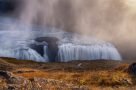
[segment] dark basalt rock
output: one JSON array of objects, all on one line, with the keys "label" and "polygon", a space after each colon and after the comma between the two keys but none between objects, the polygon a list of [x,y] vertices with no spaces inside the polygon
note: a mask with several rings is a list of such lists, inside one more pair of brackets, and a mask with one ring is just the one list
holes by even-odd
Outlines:
[{"label": "dark basalt rock", "polygon": [[[1,90],[1,87],[4,88],[2,90],[22,90],[22,88],[25,90],[29,90],[27,89],[31,86],[30,81],[22,77],[17,76],[12,73],[7,71],[2,71],[1,69],[0,74],[0,80],[1,80],[6,83],[6,87],[5,85],[2,85],[0,88],[0,90]],[[33,89],[28,89],[31,90]]]},{"label": "dark basalt rock", "polygon": [[31,48],[38,52],[41,56],[44,56],[44,45],[41,45],[31,44],[30,47]]},{"label": "dark basalt rock", "polygon": [[[38,43],[46,42],[48,44],[46,44],[48,48],[47,53],[48,56],[50,61],[52,62],[55,61],[58,51],[58,46],[57,41],[58,43],[59,39],[54,37],[38,37],[40,38],[36,38],[35,41]],[[41,55],[43,56],[44,54],[44,43],[43,45],[41,44],[36,45],[38,44],[31,44],[30,47],[31,48],[35,50]]]},{"label": "dark basalt rock", "polygon": [[136,75],[136,63],[131,64],[128,68],[128,72],[131,74]]},{"label": "dark basalt rock", "polygon": [[13,74],[13,73],[6,71],[4,71],[0,70],[0,76],[6,79],[8,84],[18,84],[23,83],[24,79],[19,77],[17,77],[14,75]]},{"label": "dark basalt rock", "polygon": [[39,37],[34,40],[38,42],[43,42],[44,41],[50,44],[53,44],[57,42],[58,40],[59,42],[59,39],[55,37]]},{"label": "dark basalt rock", "polygon": [[3,78],[9,79],[12,75],[10,72],[6,71],[4,71],[0,70],[0,76],[5,77]]}]

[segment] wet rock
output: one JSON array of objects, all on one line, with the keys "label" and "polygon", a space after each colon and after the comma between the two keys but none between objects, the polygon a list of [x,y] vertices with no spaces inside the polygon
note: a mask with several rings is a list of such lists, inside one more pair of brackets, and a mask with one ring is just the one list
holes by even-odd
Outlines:
[{"label": "wet rock", "polygon": [[44,45],[31,44],[30,47],[31,48],[38,52],[41,56],[44,56]]}]

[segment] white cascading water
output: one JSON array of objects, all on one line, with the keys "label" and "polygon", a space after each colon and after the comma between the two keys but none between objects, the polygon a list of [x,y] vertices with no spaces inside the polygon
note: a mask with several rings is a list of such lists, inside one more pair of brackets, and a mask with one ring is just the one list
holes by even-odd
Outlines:
[{"label": "white cascading water", "polygon": [[[49,35],[45,30],[45,34],[43,34],[43,31],[31,31],[35,36],[34,38],[33,36],[27,39],[22,37],[23,38],[18,38],[21,34],[25,35],[26,33],[27,32],[16,31],[12,32],[5,30],[7,31],[1,31],[0,33],[2,40],[0,40],[1,44],[0,51],[0,57],[10,57],[19,59],[24,60],[32,60],[40,62],[48,62],[50,61],[48,57],[47,50],[48,48],[46,44],[45,43],[44,50],[44,55],[42,56],[34,50],[27,47],[28,44],[33,43],[33,40],[38,37],[43,36],[55,36],[60,39],[58,46],[58,55],[56,60],[61,62],[65,62],[73,60],[96,60],[100,59],[113,60],[121,60],[121,57],[119,53],[115,47],[113,45],[106,42],[102,42],[94,39],[95,38],[90,37],[85,38],[81,38],[81,36],[75,35],[75,37],[77,37],[74,41],[71,33],[62,33],[59,35],[60,33],[52,33],[54,34],[49,33]],[[19,45],[22,44],[22,43],[26,45],[26,47],[23,47]],[[15,37],[14,34],[14,33],[16,33]],[[87,42],[87,38],[89,39]],[[90,39],[92,38],[92,42]],[[57,37],[60,36],[61,36],[62,37]],[[15,44],[10,44],[13,43]],[[37,34],[38,32],[38,36]],[[80,36],[80,40],[79,38]],[[61,39],[62,38],[64,39]]]},{"label": "white cascading water", "polygon": [[58,59],[59,60],[62,62],[66,62],[72,60],[98,60],[102,59],[107,60],[121,60],[121,57],[119,53],[115,47],[113,45],[105,43],[106,44],[100,44],[84,45],[78,45],[70,43],[66,43],[68,44],[63,44],[59,46]]},{"label": "white cascading water", "polygon": [[[47,62],[46,59],[41,56],[35,51],[34,50],[27,47],[23,47],[15,49],[13,53],[14,53],[14,57],[18,59],[25,60],[34,60],[40,62]],[[46,58],[47,58],[47,57],[46,56]]]},{"label": "white cascading water", "polygon": [[47,51],[48,47],[46,46],[44,46],[44,56],[43,56],[47,63],[48,61],[49,63],[49,57],[48,59]]},{"label": "white cascading water", "polygon": [[[28,30],[27,25],[24,29],[24,25],[22,23],[18,23],[18,28],[10,30],[10,26],[11,28],[12,24],[6,22],[4,24],[4,22],[0,24],[0,26],[4,26],[0,29],[0,44],[0,57],[10,57],[19,59],[24,60],[32,60],[40,62],[47,62],[51,61],[49,60],[47,52],[48,48],[46,44],[45,43],[44,50],[44,55],[42,56],[37,52],[35,50],[28,48],[29,44],[33,43],[34,39],[40,37],[55,37],[59,39],[60,40],[58,43],[58,55],[56,59],[58,61],[65,62],[73,60],[95,60],[99,59],[114,60],[121,60],[121,57],[119,53],[116,48],[112,45],[106,42],[102,42],[94,39],[95,38],[90,37],[84,38],[80,35],[78,35],[62,31],[57,32],[58,29],[52,29],[55,31],[49,30],[52,28],[42,28],[42,29],[38,27],[37,28],[33,27],[33,30]],[[25,45],[25,47],[19,46],[23,44]],[[11,20],[7,21],[9,22]]]}]

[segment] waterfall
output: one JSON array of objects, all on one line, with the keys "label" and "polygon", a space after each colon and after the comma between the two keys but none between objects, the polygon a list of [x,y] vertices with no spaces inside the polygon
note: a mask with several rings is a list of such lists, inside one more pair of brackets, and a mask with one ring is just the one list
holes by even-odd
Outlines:
[{"label": "waterfall", "polygon": [[[0,31],[0,39],[1,37],[0,43],[1,41],[0,48],[0,57],[10,57],[19,59],[24,60],[32,60],[40,62],[48,62],[55,61],[66,62],[72,60],[96,60],[100,59],[113,60],[121,60],[121,57],[119,53],[115,47],[113,45],[103,41],[95,39],[91,37],[83,37],[82,35],[74,34],[67,32],[62,31],[58,32],[50,32],[50,29],[46,28],[45,29],[47,30],[39,30],[42,28],[36,27],[38,28],[32,27],[35,29],[26,31],[28,30],[24,28],[25,26],[21,24],[18,24],[18,28],[14,30],[10,30],[10,27],[12,27],[12,24],[8,23],[10,20],[8,21],[0,24],[0,26],[4,26],[0,29],[3,31]],[[35,43],[35,39],[39,37],[44,37],[39,39],[42,40],[44,41]],[[31,49],[31,46],[29,49],[29,44],[34,44],[34,48]],[[24,44],[26,46],[24,47],[20,46],[20,44]],[[57,42],[56,38],[55,41],[53,37],[58,38],[59,38]],[[42,55],[40,55],[41,53],[39,52],[42,52]],[[38,29],[38,30],[34,30],[36,29]]]},{"label": "waterfall", "polygon": [[121,60],[121,57],[119,53],[113,45],[109,44],[100,44],[84,45],[78,45],[70,43],[65,43],[67,44],[63,44],[59,46],[58,59],[59,60],[63,62],[66,62],[70,60],[99,60],[97,59],[101,60],[99,59],[110,60]]},{"label": "waterfall", "polygon": [[[0,36],[1,38],[0,43],[1,41],[0,48],[0,57],[9,57],[26,60],[30,60],[42,62],[50,62],[55,61],[66,62],[72,60],[96,60],[100,59],[109,60],[121,60],[121,57],[119,53],[115,47],[113,45],[103,41],[95,39],[96,38],[90,37],[84,37],[80,35],[73,34],[66,32],[67,33],[48,32],[40,30],[33,30],[28,32],[30,33],[31,31],[31,33],[30,37],[26,37],[24,36],[28,33],[27,32],[15,30],[11,32],[10,30],[2,30],[4,31],[0,31]],[[43,37],[43,41],[41,42],[36,42],[35,39],[39,37]],[[54,37],[59,38],[58,41],[54,41],[54,39],[47,37]],[[33,48],[29,46],[29,45],[33,44]],[[19,46],[23,44],[24,46]]]},{"label": "waterfall", "polygon": [[40,62],[46,62],[46,59],[45,59],[41,56],[35,51],[34,50],[27,47],[20,47],[22,48],[18,48],[14,50],[14,57],[18,59],[25,60],[32,60]]},{"label": "waterfall", "polygon": [[44,56],[43,56],[45,60],[47,60],[49,63],[49,57],[48,59],[47,51],[48,47],[46,46],[44,46]]}]

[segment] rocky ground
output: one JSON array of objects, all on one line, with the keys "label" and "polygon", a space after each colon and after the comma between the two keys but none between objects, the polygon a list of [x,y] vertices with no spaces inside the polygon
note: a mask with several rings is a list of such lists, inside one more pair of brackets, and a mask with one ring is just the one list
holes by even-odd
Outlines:
[{"label": "rocky ground", "polygon": [[0,58],[0,90],[136,90],[136,76],[135,78],[136,71],[135,73],[136,68],[134,63],[130,65],[130,61],[129,63],[121,61],[102,60],[94,61],[73,61],[66,63],[39,63],[31,61],[19,60],[14,59],[10,58]]},{"label": "rocky ground", "polygon": [[0,76],[1,74],[0,81],[0,90],[57,90],[55,89],[60,90],[70,89],[75,90],[88,90],[88,88],[84,86],[81,86],[81,87],[70,84],[68,84],[62,81],[53,79],[39,78],[38,77],[27,79],[23,77],[19,76],[17,76],[9,72],[5,71],[0,71]]}]

